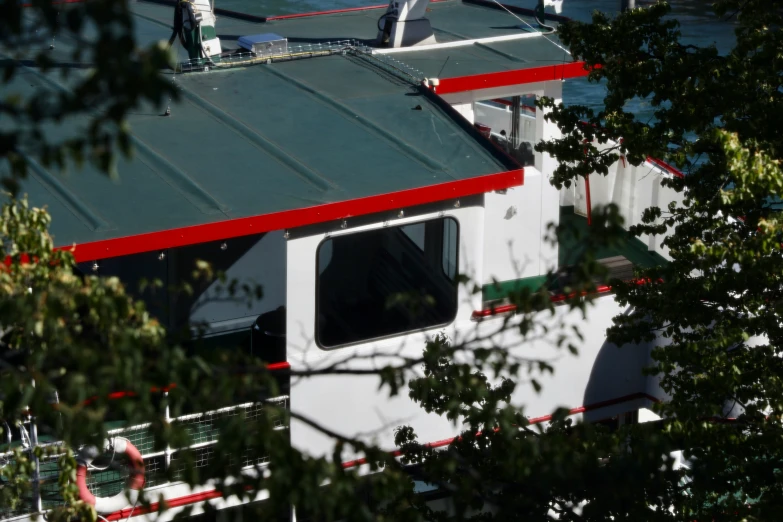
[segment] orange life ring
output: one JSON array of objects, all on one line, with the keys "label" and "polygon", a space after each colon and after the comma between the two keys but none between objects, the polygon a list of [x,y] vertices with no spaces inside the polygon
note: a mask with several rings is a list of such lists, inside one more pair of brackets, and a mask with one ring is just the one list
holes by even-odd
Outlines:
[{"label": "orange life ring", "polygon": [[117,454],[125,454],[130,464],[130,472],[126,485],[126,489],[111,497],[95,497],[87,486],[88,467],[97,456],[99,452],[93,447],[88,449],[92,451],[82,451],[77,458],[78,465],[76,475],[76,482],[80,499],[86,503],[92,505],[98,513],[112,513],[135,505],[139,496],[139,492],[145,484],[144,465],[142,456],[138,449],[127,439],[120,437],[115,437],[106,441],[106,451],[113,451]]}]

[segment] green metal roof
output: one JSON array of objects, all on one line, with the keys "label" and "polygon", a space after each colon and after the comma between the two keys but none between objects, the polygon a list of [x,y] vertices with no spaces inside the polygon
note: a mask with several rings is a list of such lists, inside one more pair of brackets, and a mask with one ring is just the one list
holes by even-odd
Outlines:
[{"label": "green metal roof", "polygon": [[[571,62],[572,58],[556,45],[562,45],[554,34],[519,40],[476,44],[469,46],[430,51],[417,51],[395,53],[394,57],[419,69],[427,76],[445,78],[520,69]],[[368,43],[373,42],[378,34],[377,21],[385,9],[369,9],[289,19],[267,18],[266,22],[255,23],[226,15],[218,15],[217,33],[225,50],[238,48],[237,40],[240,36],[261,33],[275,33],[287,38],[291,45],[351,39]],[[477,5],[459,0],[444,0],[431,4],[427,15],[439,43],[538,32],[535,18],[519,14],[511,14],[499,8]],[[139,18],[138,34],[140,38],[155,34],[154,25],[161,29],[154,38],[168,38],[171,31],[172,8],[167,5],[140,1],[133,5],[133,11]],[[262,12],[257,3],[246,0],[231,0],[227,2],[217,1],[216,7],[263,18],[276,13]],[[179,57],[183,62],[188,58],[185,51],[178,47]],[[554,27],[558,22],[547,21]]]},{"label": "green metal roof", "polygon": [[[120,162],[118,180],[110,180],[88,166],[64,176],[35,165],[22,188],[36,205],[47,205],[53,216],[52,232],[58,245],[80,244],[298,209],[470,179],[519,168],[479,136],[440,99],[353,56],[335,55],[203,73],[170,74],[182,93],[182,102],[171,107],[171,117],[162,116],[165,107],[144,107],[130,117],[137,152],[133,160]],[[242,35],[272,32],[288,37],[290,42],[374,38],[380,9],[339,14],[254,23],[220,15],[217,27],[224,49],[231,48]],[[493,45],[411,53],[410,63],[426,71],[445,66],[441,77],[500,71],[538,65],[553,59],[555,47],[539,37]],[[432,5],[431,19],[439,39],[502,34],[523,30],[512,27],[519,22],[506,13],[450,0]],[[138,1],[131,6],[137,15],[136,33],[141,44],[170,37],[172,7]],[[5,90],[25,95],[40,86],[57,89],[58,75],[45,76],[35,69],[26,69]],[[74,42],[60,41],[52,57],[68,62]],[[64,128],[48,129],[53,137],[79,132],[84,122],[71,122]],[[231,9],[248,11],[242,0],[234,0]]]}]

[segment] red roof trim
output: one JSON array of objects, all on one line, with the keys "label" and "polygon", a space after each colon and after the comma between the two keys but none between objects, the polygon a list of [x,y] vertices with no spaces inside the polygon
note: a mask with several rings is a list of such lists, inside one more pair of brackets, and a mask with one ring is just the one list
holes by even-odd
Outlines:
[{"label": "red roof trim", "polygon": [[437,93],[441,95],[492,88],[501,87],[547,81],[552,81],[587,76],[590,71],[585,68],[585,62],[570,63],[491,73],[467,76],[440,79],[437,88]]},{"label": "red roof trim", "polygon": [[[83,262],[179,247],[320,223],[403,208],[510,188],[523,185],[523,169],[509,171],[391,193],[256,216],[240,218],[193,226],[98,241],[76,245],[72,251],[77,262]],[[67,249],[72,247],[61,246],[57,249]]]},{"label": "red roof trim", "polygon": [[[293,19],[316,16],[329,15],[362,11],[382,9],[388,7],[388,2],[387,4],[366,6],[320,11],[282,15],[275,15],[266,17],[266,21]],[[448,0],[429,0],[433,3],[442,2]]]},{"label": "red roof trim", "polygon": [[383,5],[377,5],[347,8],[312,12],[282,15],[275,15],[266,17],[266,21],[293,19],[316,16],[337,14],[353,12],[379,9],[388,7],[388,3]]},{"label": "red roof trim", "polygon": [[[69,4],[74,3],[82,3],[86,0],[54,0],[50,2],[52,6],[53,5]],[[31,3],[23,3],[20,7],[27,8],[31,7],[34,5]]]}]

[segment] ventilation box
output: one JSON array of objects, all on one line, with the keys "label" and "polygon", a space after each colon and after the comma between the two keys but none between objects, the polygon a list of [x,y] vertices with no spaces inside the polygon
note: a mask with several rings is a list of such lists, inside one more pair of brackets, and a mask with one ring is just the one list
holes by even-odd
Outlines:
[{"label": "ventilation box", "polygon": [[288,52],[287,39],[279,35],[272,33],[243,36],[238,39],[238,44],[242,47],[261,57],[268,56],[277,56],[289,53]]}]

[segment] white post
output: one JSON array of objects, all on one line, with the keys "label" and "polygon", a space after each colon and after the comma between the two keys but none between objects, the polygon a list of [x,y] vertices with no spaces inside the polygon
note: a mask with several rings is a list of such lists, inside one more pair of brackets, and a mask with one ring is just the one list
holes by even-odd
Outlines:
[{"label": "white post", "polygon": [[[558,163],[557,159],[546,153],[536,153],[535,166],[542,173],[541,192],[540,245],[539,274],[546,274],[548,270],[558,269],[558,246],[545,241],[548,231],[547,227],[550,223],[559,224],[560,208],[560,193],[550,182]],[[556,124],[545,120],[545,116],[550,110],[536,110],[536,141],[557,139],[562,136],[560,131]],[[556,104],[562,102],[562,82],[558,80],[545,82],[543,95],[552,98]]]},{"label": "white post", "polygon": [[[167,445],[164,451],[165,464],[165,468],[168,472],[171,462],[171,455],[172,453],[170,445]],[[170,423],[171,420],[170,415],[170,410],[167,399],[168,397],[168,391],[164,391],[164,397],[166,401],[166,405],[164,414],[166,423]]]},{"label": "white post", "polygon": [[31,446],[30,450],[32,459],[34,464],[32,482],[32,500],[33,508],[35,513],[42,513],[42,502],[40,492],[40,462],[35,453],[35,451],[38,445],[38,439],[37,428],[34,417],[29,416],[30,434],[30,442]]},{"label": "white post", "polygon": [[621,0],[621,11],[626,11],[630,9],[634,9],[635,7],[635,0]]}]

